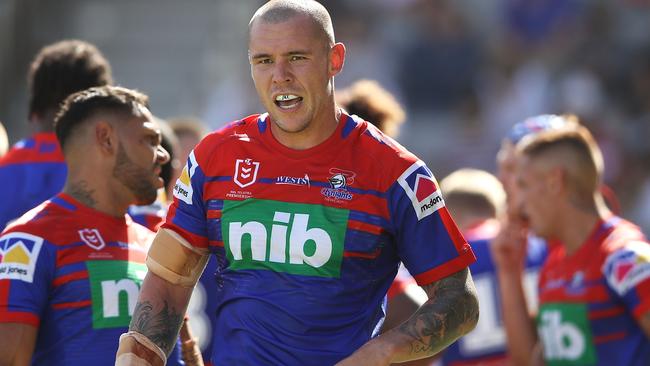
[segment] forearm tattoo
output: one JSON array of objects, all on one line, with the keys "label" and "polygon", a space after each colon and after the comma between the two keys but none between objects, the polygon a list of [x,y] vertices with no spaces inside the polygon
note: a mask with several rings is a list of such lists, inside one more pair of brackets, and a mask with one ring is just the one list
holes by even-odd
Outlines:
[{"label": "forearm tattoo", "polygon": [[411,318],[399,327],[398,331],[412,338],[410,353],[415,356],[424,357],[438,352],[474,327],[478,319],[478,302],[473,287],[466,284],[470,272],[466,269],[462,271],[424,287],[424,289],[429,296],[429,300],[417,310]]},{"label": "forearm tattoo", "polygon": [[155,314],[152,305],[150,301],[138,302],[135,308],[133,316],[131,321],[130,330],[138,332],[146,336],[157,345],[169,356],[175,344],[184,316],[183,314],[176,311],[173,307],[169,307],[167,301],[164,302],[164,306],[159,313]]}]

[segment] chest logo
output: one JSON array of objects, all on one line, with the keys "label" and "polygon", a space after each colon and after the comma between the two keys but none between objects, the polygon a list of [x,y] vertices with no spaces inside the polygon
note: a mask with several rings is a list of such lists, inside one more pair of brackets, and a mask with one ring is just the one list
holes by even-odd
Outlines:
[{"label": "chest logo", "polygon": [[340,277],[340,272],[346,228],[349,214],[347,210],[324,206],[252,199],[244,202],[228,201],[224,202],[224,214],[222,218],[222,230],[227,256],[230,262],[230,268],[236,270],[268,270],[293,274],[334,278]]},{"label": "chest logo", "polygon": [[596,356],[590,324],[588,319],[586,305],[577,303],[548,303],[541,306],[537,321],[540,337],[544,345],[544,357],[547,365],[556,366],[572,364],[591,365],[596,364]]},{"label": "chest logo", "polygon": [[257,175],[259,169],[260,163],[252,160],[253,159],[237,159],[236,161],[234,177],[233,180],[239,187],[244,188],[251,185],[256,181]]},{"label": "chest logo", "polygon": [[321,194],[329,201],[337,202],[344,201],[349,201],[353,198],[353,194],[348,191],[347,187],[353,183],[356,177],[356,173],[349,171],[336,168],[332,168],[329,170],[330,176],[328,180],[330,187],[325,187],[321,189]]},{"label": "chest logo", "polygon": [[103,249],[106,245],[98,230],[96,229],[91,229],[85,228],[87,229],[82,229],[78,231],[81,239],[84,243],[95,250],[99,250]]}]

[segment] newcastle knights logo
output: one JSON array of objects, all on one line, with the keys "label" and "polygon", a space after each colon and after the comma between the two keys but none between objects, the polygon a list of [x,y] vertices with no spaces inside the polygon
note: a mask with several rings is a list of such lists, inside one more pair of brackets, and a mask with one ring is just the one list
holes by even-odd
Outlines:
[{"label": "newcastle knights logo", "polygon": [[85,244],[92,248],[96,250],[100,250],[105,247],[105,243],[97,229],[83,229],[78,231],[80,237]]},{"label": "newcastle knights logo", "polygon": [[239,187],[244,188],[253,184],[256,180],[257,175],[259,168],[260,163],[258,162],[252,161],[252,159],[237,159],[236,161],[234,177],[234,181]]}]

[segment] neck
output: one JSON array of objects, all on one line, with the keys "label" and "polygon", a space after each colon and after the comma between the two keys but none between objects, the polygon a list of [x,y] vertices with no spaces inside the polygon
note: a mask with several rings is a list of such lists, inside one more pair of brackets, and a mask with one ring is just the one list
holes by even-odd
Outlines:
[{"label": "neck", "polygon": [[281,144],[289,148],[297,150],[305,150],[317,146],[329,138],[333,134],[337,127],[342,113],[340,109],[335,106],[320,117],[310,121],[310,125],[302,131],[298,132],[286,132],[282,130],[274,123],[270,124],[273,135]]},{"label": "neck", "polygon": [[604,203],[601,196],[597,195],[594,200],[593,204],[587,209],[574,207],[564,210],[558,210],[558,212],[565,212],[561,221],[562,225],[558,233],[557,238],[562,242],[566,249],[567,254],[573,254],[583,245],[592,233],[594,228],[598,221],[607,219],[611,214]]},{"label": "neck", "polygon": [[86,174],[69,168],[68,178],[62,192],[71,196],[85,206],[115,217],[123,217],[131,203],[129,200],[120,199],[125,195],[115,191],[111,187],[112,177],[107,177],[106,174],[97,174],[94,169],[95,174]]}]

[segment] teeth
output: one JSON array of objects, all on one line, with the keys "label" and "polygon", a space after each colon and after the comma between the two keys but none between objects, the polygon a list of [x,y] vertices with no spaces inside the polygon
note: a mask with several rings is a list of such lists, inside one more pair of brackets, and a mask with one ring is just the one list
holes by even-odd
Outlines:
[{"label": "teeth", "polygon": [[292,94],[286,94],[284,95],[280,95],[276,96],[276,101],[288,101],[299,98],[300,97]]}]

